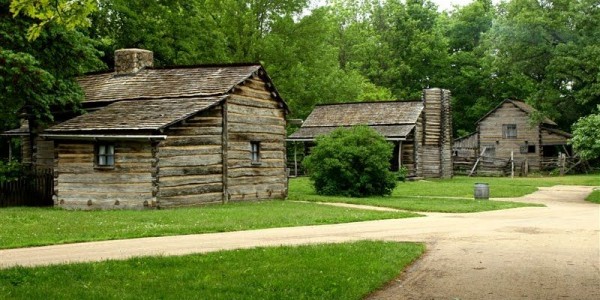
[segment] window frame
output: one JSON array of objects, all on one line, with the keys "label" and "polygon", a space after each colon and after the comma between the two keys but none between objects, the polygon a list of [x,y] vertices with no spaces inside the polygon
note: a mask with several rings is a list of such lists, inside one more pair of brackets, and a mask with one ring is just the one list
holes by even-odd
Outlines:
[{"label": "window frame", "polygon": [[251,164],[254,165],[260,165],[261,163],[261,142],[259,141],[250,141],[250,156]]},{"label": "window frame", "polygon": [[94,167],[97,169],[115,169],[115,143],[98,143],[95,145],[94,162]]},{"label": "window frame", "polygon": [[502,127],[502,135],[504,139],[516,139],[518,135],[517,126],[517,124],[503,124]]}]

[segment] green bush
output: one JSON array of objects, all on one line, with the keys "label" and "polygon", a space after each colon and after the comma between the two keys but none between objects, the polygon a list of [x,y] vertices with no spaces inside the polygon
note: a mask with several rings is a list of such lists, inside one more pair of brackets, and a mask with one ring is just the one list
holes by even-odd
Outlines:
[{"label": "green bush", "polygon": [[398,181],[400,181],[404,182],[408,176],[409,171],[407,170],[409,169],[404,166],[401,166],[397,172],[396,171],[395,175]]},{"label": "green bush", "polygon": [[375,195],[389,195],[396,186],[396,175],[390,171],[390,160],[392,156],[392,145],[385,140],[383,136],[366,126],[359,126],[348,129],[340,128],[335,130],[329,135],[317,138],[316,144],[310,155],[306,157],[303,163],[306,168],[311,179],[314,183],[316,192],[321,195],[338,195],[356,197]]},{"label": "green bush", "polygon": [[5,182],[11,181],[15,180],[19,178],[23,175],[23,171],[21,165],[21,164],[16,161],[12,161],[6,162],[0,160],[0,183]]}]

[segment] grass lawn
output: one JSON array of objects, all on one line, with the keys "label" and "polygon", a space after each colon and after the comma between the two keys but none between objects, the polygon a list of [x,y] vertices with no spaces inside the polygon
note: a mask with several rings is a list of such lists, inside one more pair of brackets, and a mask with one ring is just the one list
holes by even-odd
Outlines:
[{"label": "grass lawn", "polygon": [[144,237],[233,231],[266,228],[342,223],[372,220],[412,217],[419,215],[400,212],[382,212],[323,206],[310,203],[298,203],[286,201],[267,201],[263,202],[250,202],[208,206],[196,208],[185,208],[165,210],[132,211],[128,210],[114,211],[68,211],[51,208],[0,208],[1,229],[0,234],[0,248],[12,248],[89,241]]},{"label": "grass lawn", "polygon": [[[505,201],[477,201],[473,200],[474,183],[488,183],[490,187],[490,196],[494,198],[519,197],[536,191],[538,187],[558,185],[581,185],[600,186],[600,177],[596,174],[593,175],[582,175],[555,177],[502,178],[496,177],[456,177],[452,179],[431,179],[412,182],[400,182],[390,197],[351,198],[316,195],[309,179],[305,177],[290,180],[290,188],[289,199],[294,200],[328,202],[339,202],[390,207],[413,211],[436,212],[455,212],[459,213],[474,212],[538,205]],[[441,197],[454,197],[463,199],[450,199]]]},{"label": "grass lawn", "polygon": [[586,200],[591,202],[600,204],[600,189],[595,189],[587,198],[586,196]]},{"label": "grass lawn", "polygon": [[124,261],[114,261],[29,268],[17,267],[0,271],[0,296],[12,299],[228,299],[360,299],[398,276],[404,268],[419,257],[424,251],[423,244],[365,241],[354,243],[265,248],[215,252],[209,254],[168,257],[135,258]]}]

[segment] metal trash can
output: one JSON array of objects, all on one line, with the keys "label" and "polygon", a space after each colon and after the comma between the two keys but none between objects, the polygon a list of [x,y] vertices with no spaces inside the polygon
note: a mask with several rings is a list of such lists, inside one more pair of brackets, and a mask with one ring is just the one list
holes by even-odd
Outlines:
[{"label": "metal trash can", "polygon": [[474,188],[474,197],[475,199],[484,200],[488,200],[489,198],[489,184],[485,183],[475,183]]}]

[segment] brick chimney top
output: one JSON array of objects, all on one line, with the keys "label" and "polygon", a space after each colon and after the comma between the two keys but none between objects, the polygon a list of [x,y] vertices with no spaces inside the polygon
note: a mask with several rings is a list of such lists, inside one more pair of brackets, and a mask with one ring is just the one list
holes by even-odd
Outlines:
[{"label": "brick chimney top", "polygon": [[132,48],[128,49],[122,49],[116,50],[114,54],[115,60],[115,75],[133,75],[142,70],[146,67],[153,67],[153,52],[148,50]]}]

